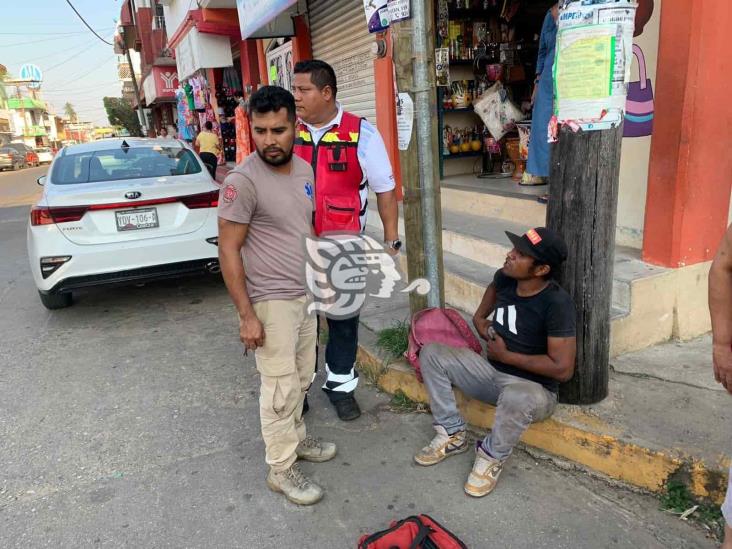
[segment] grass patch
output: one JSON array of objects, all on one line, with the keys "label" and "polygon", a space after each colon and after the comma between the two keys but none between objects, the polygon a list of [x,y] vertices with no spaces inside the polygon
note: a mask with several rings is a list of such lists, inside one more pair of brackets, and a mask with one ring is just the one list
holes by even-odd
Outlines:
[{"label": "grass patch", "polygon": [[394,359],[401,358],[408,348],[408,337],[410,326],[409,321],[397,321],[390,327],[384,329],[379,332],[377,337],[376,346],[387,353],[390,359]]},{"label": "grass patch", "polygon": [[678,480],[670,480],[665,486],[664,492],[660,495],[661,509],[668,512],[679,516],[683,520],[687,520],[700,524],[709,530],[717,540],[721,541],[724,529],[724,520],[719,506],[711,503],[697,500],[690,492],[686,484]]},{"label": "grass patch", "polygon": [[390,410],[396,413],[427,413],[429,410],[427,405],[415,401],[408,397],[405,393],[398,389],[395,394],[394,394],[390,403]]}]

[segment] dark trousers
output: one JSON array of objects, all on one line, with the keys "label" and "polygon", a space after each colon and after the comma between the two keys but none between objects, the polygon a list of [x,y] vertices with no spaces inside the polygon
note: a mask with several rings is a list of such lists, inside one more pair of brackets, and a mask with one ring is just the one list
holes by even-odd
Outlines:
[{"label": "dark trousers", "polygon": [[217,157],[215,154],[207,152],[202,152],[199,156],[206,166],[211,174],[212,178],[216,179],[217,161]]},{"label": "dark trousers", "polygon": [[326,393],[332,403],[345,399],[352,398],[358,381],[358,373],[355,368],[358,340],[359,316],[342,320],[327,319],[328,325],[328,339],[325,352],[326,372],[326,381],[322,388]]}]

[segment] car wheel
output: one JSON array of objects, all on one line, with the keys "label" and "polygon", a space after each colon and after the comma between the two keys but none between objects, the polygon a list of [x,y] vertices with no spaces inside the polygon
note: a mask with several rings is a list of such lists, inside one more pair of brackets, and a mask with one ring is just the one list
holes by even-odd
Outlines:
[{"label": "car wheel", "polygon": [[68,292],[46,294],[39,292],[39,296],[42,303],[47,309],[52,310],[65,308],[71,306],[72,302],[72,293]]}]

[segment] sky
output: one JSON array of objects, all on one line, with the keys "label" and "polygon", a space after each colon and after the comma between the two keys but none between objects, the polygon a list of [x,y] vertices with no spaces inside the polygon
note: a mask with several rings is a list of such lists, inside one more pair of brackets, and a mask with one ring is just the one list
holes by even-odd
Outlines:
[{"label": "sky", "polygon": [[[63,115],[65,102],[70,102],[74,107],[81,121],[89,121],[101,126],[109,125],[102,101],[103,96],[121,97],[121,86],[117,74],[117,57],[111,46],[100,41],[79,19],[65,0],[0,0],[0,63],[6,66],[10,74],[17,77],[22,63],[34,63],[43,71],[42,98],[51,104],[56,114]],[[111,42],[120,12],[122,0],[70,0],[76,9],[101,36]],[[8,93],[15,93],[15,87],[9,86]]]}]

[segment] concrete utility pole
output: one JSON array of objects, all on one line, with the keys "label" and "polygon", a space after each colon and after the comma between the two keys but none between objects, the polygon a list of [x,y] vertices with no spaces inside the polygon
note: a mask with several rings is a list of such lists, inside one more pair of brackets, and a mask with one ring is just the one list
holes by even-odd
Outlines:
[{"label": "concrete utility pole", "polygon": [[574,377],[567,383],[560,385],[559,401],[575,404],[589,404],[598,402],[608,395],[609,367],[610,317],[621,147],[623,130],[621,125],[615,129],[575,133],[566,127],[561,128],[558,144],[553,146],[550,195],[547,213],[547,226],[562,235],[568,244],[569,255],[560,272],[559,281],[574,299],[577,309],[577,368]]},{"label": "concrete utility pole", "polygon": [[433,12],[433,0],[412,3],[412,19],[391,24],[393,43],[393,54],[398,92],[409,92],[415,102],[415,121],[408,149],[400,152],[400,162],[404,195],[403,204],[409,280],[425,277],[431,282],[431,292],[426,296],[421,296],[414,292],[410,295],[410,308],[413,313],[428,307],[444,306],[444,279],[440,190],[438,166],[433,160],[438,158],[437,134],[436,99],[434,59],[434,22],[431,16]]}]

